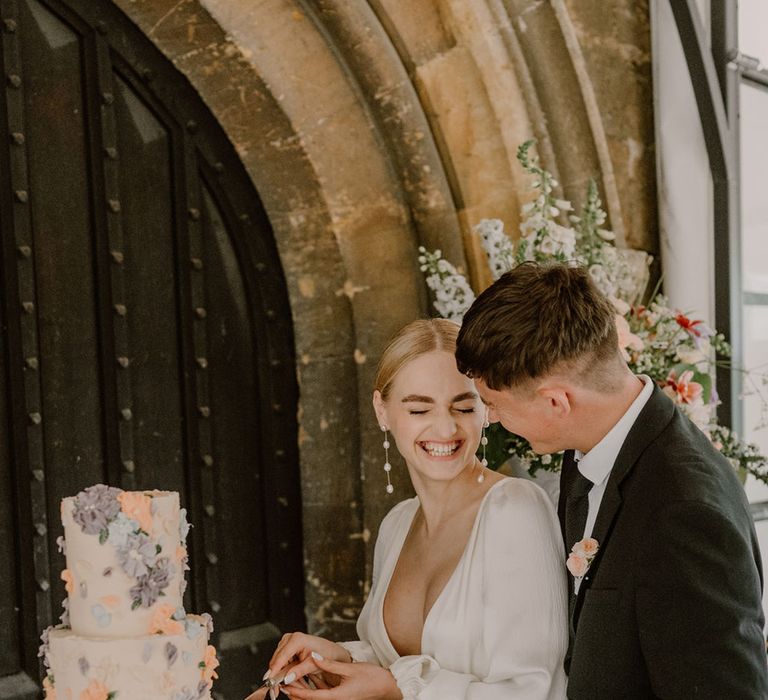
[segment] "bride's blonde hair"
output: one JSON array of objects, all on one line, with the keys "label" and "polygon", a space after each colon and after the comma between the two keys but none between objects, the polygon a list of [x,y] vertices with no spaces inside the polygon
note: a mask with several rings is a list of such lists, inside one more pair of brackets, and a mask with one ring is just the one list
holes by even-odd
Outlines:
[{"label": "bride's blonde hair", "polygon": [[374,388],[380,392],[383,400],[387,400],[395,377],[402,367],[415,358],[433,351],[443,351],[453,354],[456,348],[456,342],[460,326],[452,321],[440,318],[416,320],[403,327],[389,342],[382,354],[377,371]]}]

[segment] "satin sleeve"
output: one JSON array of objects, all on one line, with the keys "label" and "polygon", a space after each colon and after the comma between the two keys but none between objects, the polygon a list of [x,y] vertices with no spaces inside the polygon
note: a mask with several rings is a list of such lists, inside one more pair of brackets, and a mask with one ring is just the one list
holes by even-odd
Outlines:
[{"label": "satin sleeve", "polygon": [[468,625],[482,625],[477,637],[481,642],[473,653],[472,673],[460,673],[442,668],[435,658],[425,655],[400,657],[390,667],[405,700],[459,700],[561,700],[566,697],[566,680],[563,668],[563,661],[567,646],[567,586],[562,539],[553,507],[545,492],[533,483],[519,479],[512,479],[494,492],[479,524],[480,530],[469,566],[483,567],[482,595],[468,617]]}]

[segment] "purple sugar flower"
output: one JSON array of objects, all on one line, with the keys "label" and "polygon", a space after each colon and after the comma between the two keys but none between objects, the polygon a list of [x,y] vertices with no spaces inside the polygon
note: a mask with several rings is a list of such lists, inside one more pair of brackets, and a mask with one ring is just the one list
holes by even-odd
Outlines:
[{"label": "purple sugar flower", "polygon": [[175,694],[173,700],[197,700],[198,696],[196,692],[189,689],[189,688],[185,686]]},{"label": "purple sugar flower", "polygon": [[49,647],[49,635],[54,626],[48,626],[43,632],[40,638],[42,643],[39,648],[38,657],[43,659],[43,663],[46,668],[50,668],[48,657]]},{"label": "purple sugar flower", "polygon": [[165,646],[165,654],[168,667],[170,669],[171,667],[176,661],[178,657],[178,648],[172,642],[167,642]]},{"label": "purple sugar flower", "polygon": [[171,578],[174,573],[174,568],[167,557],[163,557],[156,560],[154,568],[150,569],[148,574],[144,575],[138,577],[136,585],[131,588],[130,594],[133,600],[133,609],[140,606],[147,607],[151,607],[169,584]]},{"label": "purple sugar flower", "polygon": [[157,558],[157,552],[155,544],[143,533],[126,535],[124,546],[116,549],[117,558],[126,574],[134,578],[138,578],[147,575],[156,562]]},{"label": "purple sugar flower", "polygon": [[69,601],[68,597],[65,597],[62,602],[63,613],[60,616],[60,621],[63,626],[67,628],[71,627],[70,626],[69,607]]},{"label": "purple sugar flower", "polygon": [[122,490],[101,484],[86,488],[75,497],[73,513],[73,519],[81,528],[84,533],[94,535],[99,534],[107,528],[109,522],[117,516],[121,509],[120,502],[116,499]]}]

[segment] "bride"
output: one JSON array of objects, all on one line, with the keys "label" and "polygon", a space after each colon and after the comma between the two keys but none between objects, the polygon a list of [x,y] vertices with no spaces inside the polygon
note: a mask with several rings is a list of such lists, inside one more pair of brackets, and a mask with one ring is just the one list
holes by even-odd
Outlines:
[{"label": "bride", "polygon": [[376,378],[373,406],[384,435],[385,454],[389,448],[389,432],[404,459],[417,496],[396,504],[381,523],[375,550],[372,588],[356,625],[360,641],[339,644],[299,632],[283,636],[272,658],[264,680],[281,685],[257,691],[249,698],[277,697],[278,689],[292,698],[340,700],[442,700],[453,699],[544,700],[565,698],[565,676],[561,666],[567,645],[567,601],[563,546],[554,510],[544,492],[530,481],[504,477],[486,468],[476,455],[487,415],[471,380],[458,372],[453,355],[459,326],[444,319],[418,320],[401,329],[384,351]]}]

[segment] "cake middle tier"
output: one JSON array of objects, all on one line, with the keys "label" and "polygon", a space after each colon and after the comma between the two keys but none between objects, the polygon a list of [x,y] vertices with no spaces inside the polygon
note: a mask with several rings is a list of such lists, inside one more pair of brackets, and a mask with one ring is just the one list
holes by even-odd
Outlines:
[{"label": "cake middle tier", "polygon": [[169,616],[157,614],[159,610],[170,611],[177,617],[183,617],[182,601],[187,554],[185,544],[187,526],[184,513],[180,510],[178,494],[158,491],[134,492],[98,485],[62,501],[62,517],[67,568],[62,574],[68,594],[69,622],[74,634],[92,637],[132,637],[162,632],[162,620]]}]

